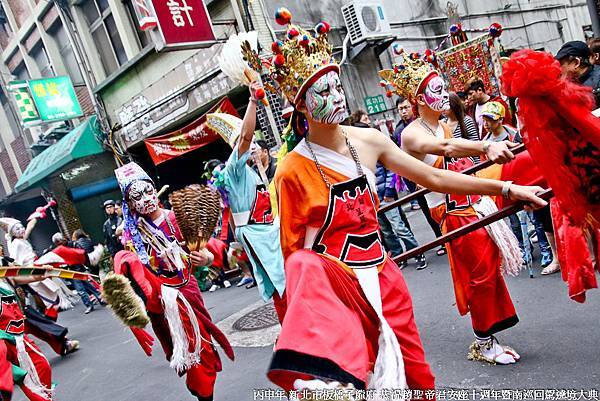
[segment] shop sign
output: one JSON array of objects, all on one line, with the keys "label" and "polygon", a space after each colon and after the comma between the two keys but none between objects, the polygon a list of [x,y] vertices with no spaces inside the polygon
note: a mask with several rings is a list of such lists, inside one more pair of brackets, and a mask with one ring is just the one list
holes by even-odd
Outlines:
[{"label": "shop sign", "polygon": [[158,27],[162,36],[166,46],[175,46],[199,44],[214,41],[215,37],[210,18],[203,0],[152,0],[155,15],[158,21]]},{"label": "shop sign", "polygon": [[219,68],[217,58],[222,45],[216,45],[200,50],[184,62],[141,91],[138,95],[119,107],[113,112],[122,127],[120,133],[126,147],[133,146],[148,137],[156,134],[186,115],[193,112],[216,99],[223,97],[237,85],[223,74]]},{"label": "shop sign", "polygon": [[381,94],[376,96],[370,96],[365,98],[364,101],[366,108],[368,114],[375,114],[387,111],[387,107],[384,98]]},{"label": "shop sign", "polygon": [[45,78],[28,81],[29,91],[34,102],[40,118],[43,122],[54,121],[59,121],[71,119],[83,116],[83,114],[71,81],[68,76],[59,76],[57,77]]},{"label": "shop sign", "polygon": [[152,159],[156,166],[164,162],[180,156],[191,151],[198,149],[211,143],[220,136],[206,125],[207,114],[217,112],[230,114],[239,117],[238,113],[232,103],[225,97],[205,114],[191,123],[180,129],[170,133],[144,140],[145,144]]}]

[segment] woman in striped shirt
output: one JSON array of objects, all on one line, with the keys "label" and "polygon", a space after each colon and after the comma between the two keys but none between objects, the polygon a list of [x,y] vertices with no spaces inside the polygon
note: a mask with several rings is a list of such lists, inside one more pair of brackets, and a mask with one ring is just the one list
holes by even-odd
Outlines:
[{"label": "woman in striped shirt", "polygon": [[[470,116],[466,115],[463,102],[459,96],[455,93],[451,91],[450,96],[450,110],[446,111],[447,122],[455,138],[462,138],[474,141],[479,141],[480,139],[476,123]],[[479,163],[479,157],[473,157],[475,163]]]}]

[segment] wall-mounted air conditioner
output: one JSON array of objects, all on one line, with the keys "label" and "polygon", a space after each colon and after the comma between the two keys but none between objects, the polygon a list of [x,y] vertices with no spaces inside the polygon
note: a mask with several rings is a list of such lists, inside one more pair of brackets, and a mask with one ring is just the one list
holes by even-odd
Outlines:
[{"label": "wall-mounted air conditioner", "polygon": [[341,9],[346,26],[350,34],[350,38],[351,44],[355,45],[365,40],[370,40],[388,37],[391,35],[391,29],[382,3],[371,0],[355,0],[350,3],[345,5]]}]

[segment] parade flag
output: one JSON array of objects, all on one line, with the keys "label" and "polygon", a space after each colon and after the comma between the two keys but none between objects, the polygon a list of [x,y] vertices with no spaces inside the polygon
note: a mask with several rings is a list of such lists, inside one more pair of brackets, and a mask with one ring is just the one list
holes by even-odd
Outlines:
[{"label": "parade flag", "polygon": [[144,140],[149,153],[155,165],[157,165],[209,144],[219,138],[219,135],[207,125],[207,115],[216,112],[229,114],[240,117],[235,108],[228,98],[225,97],[206,113],[191,123],[180,129],[170,133]]},{"label": "parade flag", "polygon": [[0,267],[0,278],[4,278],[28,276],[42,276],[46,278],[54,277],[66,279],[79,280],[85,281],[91,278],[97,279],[99,277],[91,274],[56,268],[50,265],[45,265],[41,266],[16,266]]},{"label": "parade flag", "polygon": [[463,92],[469,79],[480,78],[483,82],[485,87],[486,93],[492,96],[500,96],[500,86],[499,77],[501,73],[501,66],[498,53],[489,34],[485,34],[465,42],[452,47],[444,51],[437,53],[437,57],[440,71],[449,85],[450,90],[457,92]]}]

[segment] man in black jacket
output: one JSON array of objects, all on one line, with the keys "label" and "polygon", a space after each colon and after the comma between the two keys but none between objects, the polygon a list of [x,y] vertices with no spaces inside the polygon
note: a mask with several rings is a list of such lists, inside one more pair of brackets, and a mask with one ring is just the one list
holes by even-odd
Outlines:
[{"label": "man in black jacket", "polygon": [[123,249],[123,247],[116,234],[116,231],[120,224],[121,224],[122,220],[117,214],[115,210],[115,202],[112,200],[106,200],[103,205],[105,212],[108,217],[103,226],[103,232],[106,246],[112,258],[118,252]]},{"label": "man in black jacket", "polygon": [[600,65],[591,64],[590,58],[592,54],[590,49],[586,43],[581,41],[571,41],[564,44],[554,57],[560,62],[563,75],[580,84],[591,88],[593,92],[596,102],[596,108],[600,107]]}]

